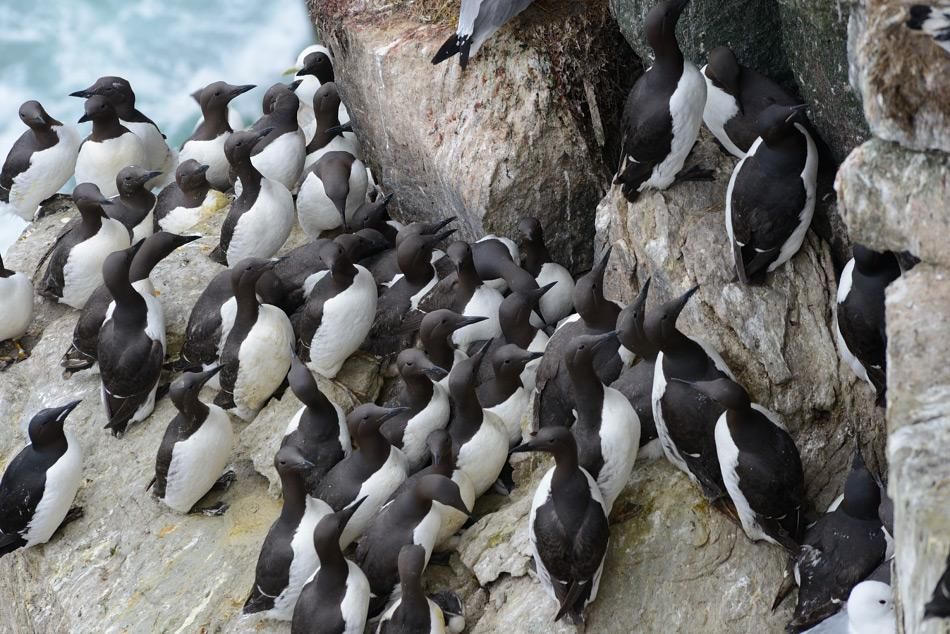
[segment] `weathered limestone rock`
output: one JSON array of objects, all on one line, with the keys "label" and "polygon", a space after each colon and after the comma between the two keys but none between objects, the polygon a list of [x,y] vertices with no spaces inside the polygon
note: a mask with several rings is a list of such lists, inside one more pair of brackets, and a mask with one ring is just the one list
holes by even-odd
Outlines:
[{"label": "weathered limestone rock", "polygon": [[925,634],[948,633],[950,626],[945,619],[922,621],[924,604],[930,597],[943,570],[950,543],[950,465],[945,456],[950,443],[950,371],[946,363],[950,348],[950,272],[945,268],[922,264],[890,286],[887,297],[888,361],[888,424],[891,434],[888,441],[888,457],[890,469],[889,492],[895,503],[897,586],[902,602],[904,631]]},{"label": "weathered limestone rock", "polygon": [[852,61],[854,81],[863,98],[864,114],[875,136],[917,150],[940,150],[950,153],[950,56],[929,37],[904,26],[908,15],[908,4],[894,0],[868,0],[863,7],[867,17],[859,22]]},{"label": "weathered limestone rock", "polygon": [[491,232],[513,235],[519,218],[531,214],[558,231],[550,231],[549,241],[555,256],[576,270],[590,265],[593,210],[615,168],[621,103],[641,68],[625,46],[603,0],[582,3],[559,0],[541,3],[490,39],[463,74],[456,59],[433,67],[429,61],[455,26],[417,24],[402,10],[334,17],[329,2],[318,1],[313,4],[324,37],[335,53],[339,82],[370,165],[387,191],[395,193],[400,216],[408,220],[458,215],[461,238],[472,239]]}]

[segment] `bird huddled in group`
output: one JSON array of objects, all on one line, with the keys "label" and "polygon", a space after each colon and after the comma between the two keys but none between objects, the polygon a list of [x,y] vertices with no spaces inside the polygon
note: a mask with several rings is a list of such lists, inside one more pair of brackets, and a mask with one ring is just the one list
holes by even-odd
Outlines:
[{"label": "bird huddled in group", "polygon": [[[232,128],[228,104],[254,86],[215,81],[194,93],[203,119],[178,153],[169,148],[157,125],[135,108],[135,93],[123,77],[103,77],[79,92],[92,133],[83,141],[33,100],[22,104],[19,117],[29,129],[13,146],[0,174],[0,204],[31,220],[41,202],[76,175],[72,198],[79,213],[52,245],[37,294],[82,311],[62,364],[69,374],[98,364],[105,424],[116,435],[135,433],[167,392],[177,411],[156,450],[152,495],[174,512],[222,515],[227,504],[201,505],[204,496],[235,481],[228,468],[238,430],[277,398],[301,403],[272,449],[283,505],[262,543],[244,613],[291,622],[292,631],[362,632],[371,618],[382,632],[452,632],[462,602],[427,596],[426,570],[476,512],[477,497],[512,492],[512,454],[544,452],[554,460],[534,491],[527,527],[540,586],[558,605],[551,616],[582,624],[605,575],[611,512],[641,458],[664,455],[750,538],[784,548],[799,595],[791,627],[797,632],[835,614],[846,599],[851,623],[894,621],[890,593],[866,579],[885,557],[879,485],[856,452],[841,506],[817,519],[810,517],[802,461],[794,436],[747,388],[712,345],[677,328],[678,318],[709,291],[695,287],[664,300],[649,276],[627,306],[604,295],[612,249],[603,249],[590,271],[573,271],[561,262],[566,254],[544,241],[557,229],[531,217],[515,219],[518,235],[452,241],[455,217],[403,223],[363,161],[358,110],[351,121],[329,48],[305,48],[293,68],[298,80],[267,89],[260,118],[246,130]],[[661,0],[646,15],[645,36],[657,59],[631,89],[623,114],[623,159],[614,184],[632,205],[646,192],[716,175],[697,166],[683,169],[704,124],[736,162],[723,204],[723,247],[732,257],[739,285],[760,284],[800,250],[815,210],[817,154],[803,105],[770,79],[746,66],[726,47],[715,47],[702,71],[684,57],[674,30],[690,0]],[[0,555],[45,542],[70,519],[82,472],[81,451],[63,424],[76,403],[37,412],[29,426],[30,443],[8,465],[0,485]],[[884,289],[901,274],[895,256],[856,245],[838,287],[836,319],[840,355],[883,401],[885,385]],[[184,235],[212,218],[220,223],[217,245],[207,257],[222,266],[192,306],[179,359],[167,360],[164,310],[149,274],[199,235]],[[433,58],[435,64],[458,53],[462,69],[490,36],[532,1],[463,0],[458,28]],[[345,411],[322,386],[343,376],[350,358],[370,353],[391,382],[380,398]],[[29,331],[35,293],[28,278],[0,264],[0,339],[21,340]],[[909,24],[945,40],[940,11],[914,7]],[[927,616],[948,615],[946,577],[938,583]],[[294,230],[306,241],[290,251],[284,248]]]}]

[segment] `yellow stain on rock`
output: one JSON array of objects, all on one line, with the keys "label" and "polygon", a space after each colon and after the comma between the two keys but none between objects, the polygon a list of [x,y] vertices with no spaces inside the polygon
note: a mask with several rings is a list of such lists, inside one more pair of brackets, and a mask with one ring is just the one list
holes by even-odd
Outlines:
[{"label": "yellow stain on rock", "polygon": [[165,526],[159,530],[158,535],[159,538],[163,538],[168,535],[176,531],[178,527],[176,524],[171,524]]}]

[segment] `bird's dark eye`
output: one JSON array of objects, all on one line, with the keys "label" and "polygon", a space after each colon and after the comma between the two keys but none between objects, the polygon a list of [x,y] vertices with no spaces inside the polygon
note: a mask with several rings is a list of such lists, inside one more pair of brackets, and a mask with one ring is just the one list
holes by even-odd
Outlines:
[{"label": "bird's dark eye", "polygon": [[505,360],[504,363],[505,365],[509,365],[510,364],[510,360]]},{"label": "bird's dark eye", "polygon": [[407,367],[411,367],[413,366],[413,362],[407,362]]},{"label": "bird's dark eye", "polygon": [[886,601],[882,599],[883,600],[879,600],[879,604],[883,605],[886,604]]},{"label": "bird's dark eye", "polygon": [[578,349],[580,350],[584,350],[586,347],[586,345],[582,345],[584,344],[580,345]]},{"label": "bird's dark eye", "polygon": [[216,91],[214,94],[214,96],[220,96],[220,91]]}]

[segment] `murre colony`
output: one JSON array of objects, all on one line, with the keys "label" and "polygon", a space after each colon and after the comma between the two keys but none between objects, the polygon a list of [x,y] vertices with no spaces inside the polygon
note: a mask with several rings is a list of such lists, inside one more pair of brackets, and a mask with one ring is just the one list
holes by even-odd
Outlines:
[{"label": "murre colony", "polygon": [[[525,531],[538,579],[538,600],[550,605],[550,620],[583,624],[609,570],[611,518],[634,471],[645,461],[666,458],[748,539],[782,551],[789,564],[774,604],[799,587],[789,631],[839,626],[842,632],[895,632],[895,615],[888,575],[893,527],[881,481],[869,468],[856,441],[839,503],[817,514],[793,432],[742,383],[754,368],[731,367],[712,345],[679,329],[678,319],[703,290],[693,284],[660,298],[648,278],[627,306],[610,298],[604,284],[612,252],[606,248],[589,271],[569,271],[545,242],[559,231],[533,217],[511,218],[518,235],[463,240],[455,218],[401,223],[383,181],[378,184],[361,156],[359,111],[347,109],[331,50],[317,45],[303,51],[294,68],[298,80],[267,89],[258,120],[245,131],[231,128],[228,105],[253,86],[216,80],[194,93],[203,119],[180,149],[169,148],[158,126],[135,107],[135,94],[126,79],[106,76],[72,95],[86,99],[79,121],[93,124],[85,140],[34,101],[23,103],[18,115],[28,129],[9,152],[0,175],[0,204],[31,220],[42,202],[75,176],[71,198],[77,210],[31,279],[14,262],[0,262],[0,338],[13,341],[22,361],[35,301],[58,302],[79,312],[70,348],[62,351],[65,374],[98,372],[102,404],[90,422],[105,428],[100,439],[122,453],[122,438],[152,424],[166,429],[143,482],[114,482],[169,513],[223,516],[229,507],[213,497],[240,477],[229,467],[240,432],[274,399],[295,399],[278,444],[266,448],[280,480],[282,506],[263,539],[240,609],[250,618],[284,621],[291,632],[456,632],[465,627],[463,602],[426,573],[455,549],[461,529],[478,518],[480,496],[510,496],[526,453],[551,454],[550,466],[534,487]],[[711,170],[685,166],[703,125],[737,161],[719,208],[737,293],[772,284],[775,272],[796,259],[815,211],[819,152],[804,104],[724,47],[714,48],[702,70],[683,57],[675,29],[690,0],[662,0],[648,11],[644,36],[656,58],[629,93],[623,115],[622,159],[613,183],[632,204],[649,191],[717,177]],[[0,556],[45,543],[82,514],[83,453],[67,418],[80,402],[65,398],[31,416],[28,445],[8,461],[0,486]],[[900,256],[856,245],[836,290],[837,347],[843,361],[886,403],[885,288],[904,273]],[[218,272],[191,304],[185,340],[178,358],[169,358],[164,305],[150,277],[177,249],[217,263]],[[463,70],[491,35],[528,7],[532,1],[463,0],[457,30],[431,60],[437,64],[457,54]],[[371,356],[391,381],[379,400],[345,408],[329,391],[354,355]],[[909,25],[945,41],[945,16],[914,8]],[[934,619],[950,616],[946,575],[925,610]],[[221,226],[210,254],[194,245],[206,225]],[[156,403],[168,398],[177,412],[170,420],[155,420]],[[305,241],[290,249],[293,232]],[[40,548],[16,556],[41,557]]]}]

